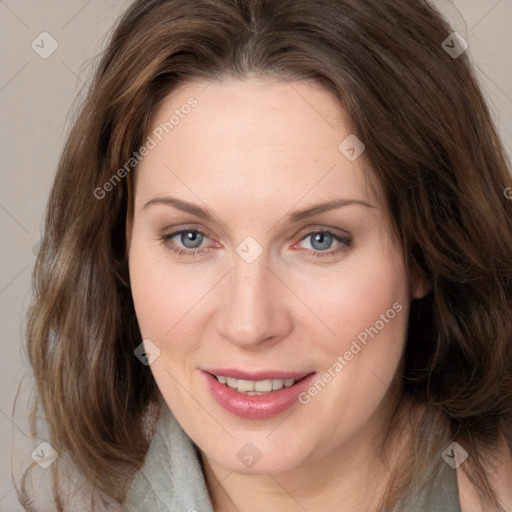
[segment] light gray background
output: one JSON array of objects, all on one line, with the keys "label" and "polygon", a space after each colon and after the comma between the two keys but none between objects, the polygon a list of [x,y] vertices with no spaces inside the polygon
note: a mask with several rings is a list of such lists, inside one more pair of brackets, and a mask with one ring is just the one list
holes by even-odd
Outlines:
[{"label": "light gray background", "polygon": [[[69,127],[71,107],[81,88],[89,81],[91,60],[102,51],[113,23],[130,2],[95,0],[8,0],[0,2],[0,106],[2,117],[0,148],[1,161],[0,216],[1,257],[0,266],[0,390],[0,511],[20,511],[10,474],[11,454],[14,434],[26,439],[27,427],[23,419],[24,411],[18,411],[15,418],[12,414],[12,404],[21,377],[28,369],[22,346],[24,338],[24,316],[31,299],[31,275],[41,231],[43,213],[60,153]],[[468,40],[470,53],[508,152],[512,156],[512,68],[510,59],[512,44],[512,0],[436,0],[454,28]],[[30,45],[43,32],[48,32],[58,43],[58,49],[46,59],[41,58]],[[22,462],[30,462],[31,447],[21,454]]]}]

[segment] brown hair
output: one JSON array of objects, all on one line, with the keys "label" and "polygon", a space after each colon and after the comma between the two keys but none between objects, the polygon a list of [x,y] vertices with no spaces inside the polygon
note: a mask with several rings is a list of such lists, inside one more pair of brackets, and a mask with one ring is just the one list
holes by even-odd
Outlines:
[{"label": "brown hair", "polygon": [[[122,504],[135,471],[141,468],[151,439],[143,427],[149,406],[157,404],[160,396],[149,368],[141,364],[132,353],[141,340],[131,296],[127,263],[126,227],[132,215],[128,193],[134,174],[130,172],[100,200],[94,193],[140,148],[158,104],[177,86],[197,77],[210,81],[228,75],[241,78],[254,74],[288,80],[312,80],[335,94],[350,116],[354,131],[367,147],[364,156],[383,187],[393,226],[403,248],[408,267],[422,274],[430,284],[429,295],[412,303],[404,361],[403,398],[426,406],[417,431],[416,448],[403,455],[402,470],[396,473],[384,500],[388,506],[413,487],[412,474],[425,474],[439,448],[456,439],[472,454],[464,466],[484,495],[496,499],[483,468],[484,455],[491,453],[500,434],[512,430],[512,202],[504,197],[504,190],[512,184],[506,157],[466,53],[454,59],[441,46],[452,30],[440,15],[426,0],[138,0],[128,9],[116,27],[64,149],[47,208],[44,236],[33,277],[34,301],[28,315],[27,346],[37,385],[37,397],[45,412],[52,446],[60,453],[68,453],[89,483],[105,498]],[[57,510],[64,510],[58,484],[59,459],[52,467]],[[23,484],[18,494],[27,510],[33,510]],[[429,451],[435,431],[435,449]]]}]

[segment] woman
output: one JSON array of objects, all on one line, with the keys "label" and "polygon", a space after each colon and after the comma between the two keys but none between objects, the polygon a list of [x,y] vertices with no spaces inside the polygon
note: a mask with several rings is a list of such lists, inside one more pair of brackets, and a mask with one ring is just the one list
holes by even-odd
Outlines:
[{"label": "woman", "polygon": [[[130,7],[117,26],[65,148],[49,201],[44,240],[35,271],[35,299],[29,315],[28,348],[52,446],[60,456],[52,466],[54,510],[75,510],[77,502],[91,495],[89,509],[233,511],[321,510],[336,511],[508,511],[512,506],[512,341],[511,334],[512,204],[506,193],[512,183],[506,158],[467,57],[464,43],[426,0],[349,0],[139,0]],[[42,501],[21,485],[19,495],[27,510],[40,510]],[[82,476],[84,487],[71,486],[75,474]]]}]

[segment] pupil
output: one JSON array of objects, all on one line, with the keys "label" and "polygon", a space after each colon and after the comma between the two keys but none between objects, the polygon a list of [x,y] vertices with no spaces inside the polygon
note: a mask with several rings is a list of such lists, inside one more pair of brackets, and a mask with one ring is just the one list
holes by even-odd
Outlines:
[{"label": "pupil", "polygon": [[[328,249],[332,240],[331,241],[332,238],[330,234],[326,233],[316,233],[313,238],[313,241],[312,246],[317,249]],[[315,242],[319,242],[321,246],[319,247],[315,247]]]},{"label": "pupil", "polygon": [[[193,231],[189,231],[185,233],[185,238],[187,242],[193,242],[191,247],[187,246],[186,242],[184,245],[190,248],[194,248],[198,247],[201,243],[202,239],[202,235],[198,232]],[[196,242],[195,244],[193,243]]]}]

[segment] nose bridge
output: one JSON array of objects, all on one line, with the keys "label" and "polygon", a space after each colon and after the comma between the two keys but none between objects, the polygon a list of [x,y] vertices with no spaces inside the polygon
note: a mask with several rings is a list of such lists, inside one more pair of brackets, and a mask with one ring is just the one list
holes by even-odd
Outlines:
[{"label": "nose bridge", "polygon": [[276,306],[276,300],[278,292],[273,281],[272,273],[267,266],[269,264],[266,253],[262,253],[253,260],[245,258],[243,252],[241,256],[235,253],[233,269],[230,275],[226,301],[222,306],[222,319],[221,326],[222,334],[236,344],[246,345],[255,344],[263,340],[278,334],[279,328],[277,320],[278,316],[282,314]]}]

